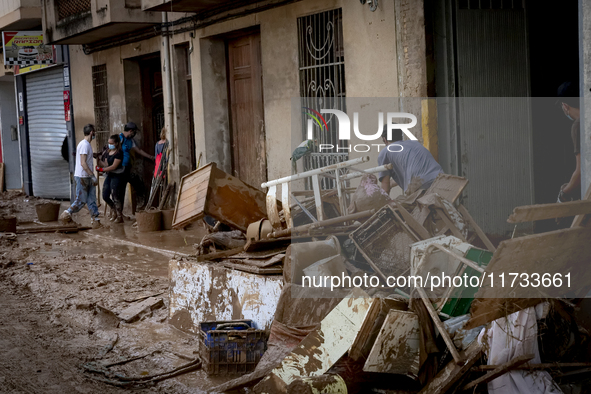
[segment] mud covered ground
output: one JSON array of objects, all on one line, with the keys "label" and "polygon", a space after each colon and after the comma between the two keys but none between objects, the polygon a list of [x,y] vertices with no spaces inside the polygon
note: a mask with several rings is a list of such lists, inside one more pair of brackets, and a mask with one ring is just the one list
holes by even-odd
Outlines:
[{"label": "mud covered ground", "polygon": [[[171,252],[190,252],[190,246],[201,234],[186,232],[168,232],[141,239],[133,239],[136,235],[129,222],[124,226],[91,230],[74,234],[47,233],[18,234],[16,240],[0,239],[0,360],[0,392],[13,393],[116,393],[123,392],[168,393],[202,393],[227,379],[209,379],[201,370],[159,382],[155,385],[132,390],[113,386],[96,380],[106,376],[85,371],[84,365],[92,361],[97,365],[117,362],[141,356],[138,360],[109,368],[114,372],[127,376],[140,377],[164,372],[185,364],[196,357],[198,350],[197,337],[177,331],[167,323],[168,289],[167,267]],[[34,205],[38,200],[29,200],[21,195],[4,193],[0,198],[0,214],[16,215],[20,224],[36,220]],[[149,295],[163,299],[164,306],[141,315],[137,321],[125,323],[114,315]],[[88,217],[88,211],[83,211],[73,219],[83,223]],[[152,248],[136,247],[134,243],[150,244]],[[172,251],[158,252],[172,245]]]}]

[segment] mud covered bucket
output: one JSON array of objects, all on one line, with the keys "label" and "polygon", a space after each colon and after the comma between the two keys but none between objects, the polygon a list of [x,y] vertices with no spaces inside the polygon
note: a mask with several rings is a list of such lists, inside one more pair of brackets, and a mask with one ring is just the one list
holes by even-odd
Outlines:
[{"label": "mud covered bucket", "polygon": [[46,222],[57,221],[59,217],[60,206],[60,202],[43,202],[35,205],[35,207],[38,219],[41,222]]},{"label": "mud covered bucket", "polygon": [[173,219],[174,215],[174,209],[168,209],[166,210],[162,210],[162,229],[165,230],[171,230],[172,228]]},{"label": "mud covered bucket", "polygon": [[140,211],[136,212],[135,216],[137,221],[137,228],[139,232],[145,232],[160,231],[162,224],[162,212],[158,210],[153,210],[149,211]]}]

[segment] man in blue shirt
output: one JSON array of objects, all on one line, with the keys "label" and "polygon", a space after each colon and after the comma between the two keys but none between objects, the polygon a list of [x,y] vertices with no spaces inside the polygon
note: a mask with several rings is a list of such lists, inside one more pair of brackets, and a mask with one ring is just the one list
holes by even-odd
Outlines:
[{"label": "man in blue shirt", "polygon": [[379,165],[393,164],[392,170],[380,172],[378,177],[385,192],[389,194],[390,190],[392,186],[390,180],[391,177],[402,189],[405,194],[411,194],[419,189],[427,189],[439,174],[443,172],[442,168],[433,157],[431,153],[418,141],[412,140],[402,141],[402,130],[398,129],[392,130],[392,140],[388,140],[387,133],[387,126],[385,126],[383,132],[382,139],[386,147],[379,153],[378,160]]},{"label": "man in blue shirt", "polygon": [[[124,205],[127,183],[129,183],[133,189],[132,200],[139,191],[140,195],[145,188],[144,187],[143,181],[140,176],[132,171],[133,165],[133,161],[132,152],[154,161],[155,157],[145,152],[135,144],[134,138],[138,131],[137,124],[130,122],[125,125],[124,130],[120,135],[123,157],[122,165],[125,169],[121,183],[121,193],[120,200]],[[134,209],[136,204],[132,204],[132,212]]]}]

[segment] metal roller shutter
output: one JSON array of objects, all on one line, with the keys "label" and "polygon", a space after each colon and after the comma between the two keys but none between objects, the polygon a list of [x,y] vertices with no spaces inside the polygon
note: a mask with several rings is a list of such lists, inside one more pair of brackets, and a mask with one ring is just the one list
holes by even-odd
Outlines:
[{"label": "metal roller shutter", "polygon": [[40,71],[26,76],[27,115],[29,131],[33,193],[36,197],[70,199],[69,164],[61,157],[61,149],[63,141],[67,134],[64,110],[63,92],[64,88],[62,67],[54,67],[48,70]]}]

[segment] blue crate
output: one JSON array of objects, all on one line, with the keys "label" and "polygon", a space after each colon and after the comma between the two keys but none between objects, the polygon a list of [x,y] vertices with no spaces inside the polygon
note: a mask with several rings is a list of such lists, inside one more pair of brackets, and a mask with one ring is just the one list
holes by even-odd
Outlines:
[{"label": "blue crate", "polygon": [[253,371],[266,350],[267,340],[264,330],[256,330],[253,320],[235,320],[231,321],[213,321],[200,323],[200,352],[204,370],[211,375],[218,375],[245,374]]}]

